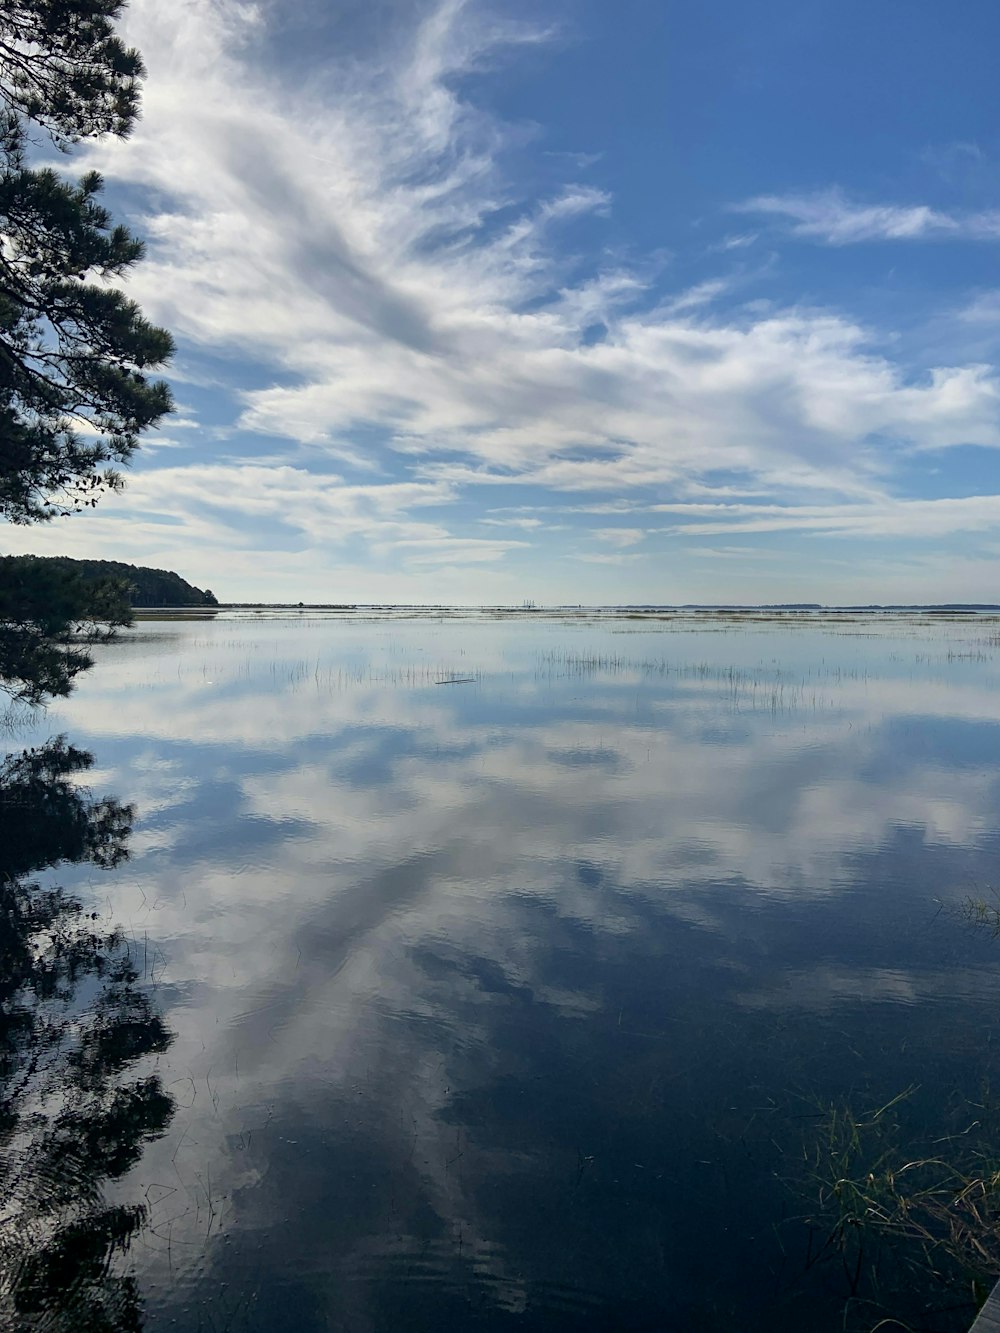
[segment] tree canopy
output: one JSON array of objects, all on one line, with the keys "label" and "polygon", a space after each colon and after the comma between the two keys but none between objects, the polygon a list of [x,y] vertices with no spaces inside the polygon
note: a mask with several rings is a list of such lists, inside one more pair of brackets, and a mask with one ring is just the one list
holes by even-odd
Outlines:
[{"label": "tree canopy", "polygon": [[[143,431],[157,424],[172,407],[167,385],[151,376],[173,351],[169,333],[152,325],[115,284],[141,258],[142,244],[100,203],[102,180],[93,171],[74,181],[50,165],[28,163],[30,147],[67,152],[81,139],[108,134],[127,136],[138,114],[143,60],[115,34],[125,0],[5,0],[0,6],[0,519],[28,524],[94,506],[102,494],[122,485],[115,464],[128,463]],[[128,623],[130,584],[115,575],[98,582],[68,567],[10,557],[0,561],[0,687],[18,699],[36,704],[48,694],[67,694],[75,675],[91,663],[87,645]]]},{"label": "tree canopy", "polygon": [[124,9],[124,0],[6,0],[0,12],[0,102],[8,114],[37,122],[62,145],[86,136],[128,133],[138,112],[140,80],[145,70],[139,52],[125,47],[114,31],[113,23]]},{"label": "tree canopy", "polygon": [[12,0],[0,7],[0,516],[19,523],[39,521],[96,504],[102,492],[122,485],[114,464],[129,462],[143,431],[157,424],[172,407],[167,384],[150,376],[172,353],[171,335],[147,321],[138,306],[113,285],[141,258],[143,245],[99,203],[103,180],[93,171],[73,182],[49,166],[31,167],[26,160],[31,126],[45,133],[55,147],[65,150],[81,138],[108,133],[127,136],[137,116],[142,62],[114,33],[113,22],[124,8],[122,0]]},{"label": "tree canopy", "polygon": [[212,590],[203,590],[189,583],[174,571],[98,559],[79,559],[62,556],[47,557],[25,556],[15,558],[21,567],[56,565],[70,573],[79,574],[86,584],[108,581],[126,584],[128,604],[135,608],[178,607],[211,607],[219,604]]},{"label": "tree canopy", "polygon": [[79,571],[56,562],[25,557],[0,557],[0,687],[19,702],[38,705],[48,696],[68,695],[77,674],[92,664],[89,646],[112,637],[116,629],[131,623],[128,585],[122,580],[106,579],[88,583]]}]

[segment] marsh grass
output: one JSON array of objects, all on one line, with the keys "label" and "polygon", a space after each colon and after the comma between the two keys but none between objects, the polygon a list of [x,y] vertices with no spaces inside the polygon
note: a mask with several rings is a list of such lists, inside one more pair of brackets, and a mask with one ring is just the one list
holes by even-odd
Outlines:
[{"label": "marsh grass", "polygon": [[823,1264],[839,1267],[846,1287],[844,1330],[910,1330],[931,1333],[964,1333],[1000,1274],[1000,1118],[987,1088],[978,1102],[959,1101],[950,1106],[948,1118],[955,1130],[930,1140],[914,1135],[906,1111],[919,1088],[911,1086],[883,1105],[863,1113],[846,1101],[823,1109],[817,1133],[802,1146],[803,1177],[798,1182],[813,1206],[801,1220],[808,1227],[807,1269]]},{"label": "marsh grass", "polygon": [[774,663],[762,662],[755,666],[722,665],[708,661],[676,662],[664,657],[637,657],[611,652],[579,653],[551,651],[538,654],[537,679],[605,679],[611,681],[628,675],[644,682],[669,682],[675,689],[715,692],[722,706],[732,711],[787,713],[802,709],[815,711],[836,707],[838,688],[848,681],[867,684],[870,675],[866,670],[835,667],[823,670],[791,671]]},{"label": "marsh grass", "polygon": [[974,928],[985,931],[994,939],[1000,939],[1000,890],[990,888],[987,897],[967,897],[958,910],[959,916]]}]

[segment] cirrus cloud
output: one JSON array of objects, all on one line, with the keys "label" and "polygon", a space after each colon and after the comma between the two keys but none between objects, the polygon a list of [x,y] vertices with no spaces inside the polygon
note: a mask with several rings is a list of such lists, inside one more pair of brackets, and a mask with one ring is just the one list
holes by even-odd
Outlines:
[{"label": "cirrus cloud", "polygon": [[[175,330],[182,346],[178,374],[197,384],[203,359],[211,357],[216,392],[216,436],[242,453],[211,464],[177,456],[191,431],[136,473],[125,508],[110,506],[86,528],[92,553],[149,537],[139,524],[214,533],[213,550],[239,552],[255,541],[293,553],[350,542],[405,569],[418,562],[503,563],[527,544],[551,551],[565,523],[521,524],[516,542],[482,535],[481,518],[499,488],[517,487],[531,501],[574,516],[581,493],[605,504],[681,505],[696,497],[756,496],[798,505],[805,528],[816,506],[832,506],[826,532],[846,531],[866,506],[890,504],[900,458],[953,445],[1000,446],[1000,387],[993,365],[961,361],[915,366],[902,359],[891,336],[839,312],[803,304],[741,301],[730,271],[674,283],[667,260],[625,259],[599,238],[614,216],[615,198],[598,183],[579,178],[602,164],[595,157],[547,154],[548,186],[519,184],[519,165],[542,129],[502,121],[476,104],[475,89],[494,63],[552,39],[551,27],[506,21],[462,0],[400,5],[390,37],[300,65],[272,58],[280,10],[228,0],[131,1],[125,34],[143,50],[149,69],[142,120],[131,140],[90,145],[83,158],[128,193],[150,245],[131,287],[150,315]],[[1000,214],[952,215],[926,208],[864,208],[828,194],[759,197],[742,208],[786,220],[795,235],[841,244],[868,238],[1000,235]],[[716,531],[691,507],[686,532]],[[207,481],[221,501],[205,509]]]}]

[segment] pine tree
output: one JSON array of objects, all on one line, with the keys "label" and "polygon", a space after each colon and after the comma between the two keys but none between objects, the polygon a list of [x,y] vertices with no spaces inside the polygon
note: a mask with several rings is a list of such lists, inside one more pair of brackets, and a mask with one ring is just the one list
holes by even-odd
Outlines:
[{"label": "pine tree", "polygon": [[112,464],[128,462],[143,431],[155,425],[172,407],[167,385],[149,377],[172,353],[171,335],[147,322],[136,304],[113,286],[142,255],[142,244],[99,203],[102,179],[91,172],[74,183],[50,167],[30,167],[26,156],[31,128],[42,133],[54,147],[67,153],[80,138],[104,134],[128,135],[137,115],[142,58],[119,41],[112,24],[124,8],[123,0],[6,0],[0,8],[0,516],[25,524],[95,505],[102,492],[121,487],[121,477]]}]

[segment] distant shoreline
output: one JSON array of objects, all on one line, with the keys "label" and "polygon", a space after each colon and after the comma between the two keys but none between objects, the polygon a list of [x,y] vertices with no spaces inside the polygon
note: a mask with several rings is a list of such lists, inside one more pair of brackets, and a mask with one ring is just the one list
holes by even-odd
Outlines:
[{"label": "distant shoreline", "polygon": [[192,614],[212,616],[224,611],[282,611],[301,612],[318,611],[368,614],[382,612],[411,613],[485,613],[509,616],[584,615],[654,615],[675,614],[820,615],[901,613],[970,615],[986,613],[1000,614],[1000,604],[870,604],[848,605],[796,604],[602,604],[595,605],[555,604],[549,606],[537,606],[430,604],[373,604],[242,602],[220,602],[214,605],[191,605],[132,608],[140,619],[165,614]]}]

